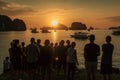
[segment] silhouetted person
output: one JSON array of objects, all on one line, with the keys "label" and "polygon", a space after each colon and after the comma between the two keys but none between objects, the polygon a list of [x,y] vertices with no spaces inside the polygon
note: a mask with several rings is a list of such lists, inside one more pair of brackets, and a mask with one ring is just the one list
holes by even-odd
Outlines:
[{"label": "silhouetted person", "polygon": [[53,48],[54,47],[54,43],[52,42],[51,41],[50,46]]},{"label": "silhouetted person", "polygon": [[6,57],[4,61],[3,62],[3,72],[6,73],[10,71],[10,64],[9,57]]},{"label": "silhouetted person", "polygon": [[39,51],[39,52],[37,66],[38,64],[38,74],[40,74],[41,70],[41,61],[40,56],[41,56],[40,52],[42,47],[41,42],[40,38],[39,40],[38,38],[36,43]]},{"label": "silhouetted person", "polygon": [[52,42],[51,41],[50,46],[52,49],[52,71],[54,71],[55,67],[55,61],[54,56],[55,58],[54,47],[54,43]]},{"label": "silhouetted person", "polygon": [[97,60],[98,62],[97,57],[98,56],[100,55],[100,47],[96,44],[94,43],[95,37],[94,35],[90,35],[89,39],[90,41],[90,43],[86,44],[84,48],[84,54],[85,62],[85,66],[87,74],[87,79],[90,80],[95,80],[95,76],[97,68]]},{"label": "silhouetted person", "polygon": [[27,55],[25,53],[26,51],[25,42],[21,42],[21,49],[23,53],[24,51],[24,55]]},{"label": "silhouetted person", "polygon": [[101,62],[101,73],[103,74],[104,80],[111,80],[112,68],[112,56],[114,48],[114,45],[110,43],[111,41],[111,36],[107,36],[106,39],[106,43],[102,45],[102,50],[103,52]]},{"label": "silhouetted person", "polygon": [[58,59],[57,53],[58,43],[55,43],[54,48],[54,52],[53,50],[54,54],[53,54],[55,61],[57,57]]},{"label": "silhouetted person", "polygon": [[44,45],[41,49],[41,72],[42,80],[51,80],[51,71],[52,57],[53,51],[51,45],[50,47],[50,42],[47,38],[47,40],[45,40]]},{"label": "silhouetted person", "polygon": [[17,39],[16,39],[14,40],[13,41],[12,54],[12,62],[11,62],[13,66],[13,68],[15,72],[16,76],[15,74],[16,79],[18,79],[20,74],[21,68],[21,60],[22,52],[19,44],[19,40]]},{"label": "silhouetted person", "polygon": [[35,38],[31,38],[30,42],[31,42],[26,48],[26,57],[28,66],[27,69],[28,67],[29,80],[33,79],[32,78],[32,76],[33,72],[37,72],[35,70],[37,67],[38,58],[39,52],[37,45],[35,43]]},{"label": "silhouetted person", "polygon": [[40,48],[42,47],[41,42],[40,38],[39,40],[38,38],[36,43],[38,47],[40,53]]},{"label": "silhouetted person", "polygon": [[64,44],[66,42],[63,40],[61,40],[57,49],[58,61],[58,75],[61,69],[61,67],[64,71],[65,76],[66,74],[66,55],[67,49]]},{"label": "silhouetted person", "polygon": [[57,52],[58,43],[55,43],[55,44],[53,48],[53,67],[54,69],[57,68],[57,63],[58,59]]},{"label": "silhouetted person", "polygon": [[26,59],[26,50],[25,43],[23,42],[21,42],[21,46],[22,56],[22,70],[25,71],[26,71],[27,62]]},{"label": "silhouetted person", "polygon": [[76,64],[79,65],[77,58],[77,54],[76,49],[74,49],[76,45],[76,44],[77,43],[73,42],[72,41],[71,46],[72,47],[68,48],[67,53],[67,63],[68,67],[67,65],[68,69],[67,72],[68,70],[67,75],[67,80],[74,80],[74,77],[76,69]]},{"label": "silhouetted person", "polygon": [[[58,59],[57,51],[58,47],[58,43],[55,43],[54,48],[54,54],[53,55],[56,62]],[[56,58],[57,58],[57,59],[56,60]]]},{"label": "silhouetted person", "polygon": [[13,62],[12,64],[13,60],[12,62],[13,58],[12,53],[13,41],[10,43],[10,48],[8,49],[9,53],[10,63],[11,61],[10,68],[12,71],[13,69]]},{"label": "silhouetted person", "polygon": [[66,45],[67,43],[66,47],[67,49],[71,47],[70,42],[70,40],[66,40]]}]

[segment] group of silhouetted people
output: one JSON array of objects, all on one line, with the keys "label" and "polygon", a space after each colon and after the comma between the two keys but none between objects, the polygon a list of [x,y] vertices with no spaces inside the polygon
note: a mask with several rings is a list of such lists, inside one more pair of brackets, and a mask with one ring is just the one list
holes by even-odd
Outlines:
[{"label": "group of silhouetted people", "polygon": [[[58,43],[51,43],[50,40],[46,39],[44,42],[44,45],[41,45],[41,40],[39,39],[35,40],[35,38],[31,38],[30,40],[30,44],[26,46],[25,47],[25,43],[23,41],[20,45],[18,39],[13,40],[10,45],[12,46],[9,49],[9,57],[6,57],[5,61],[4,59],[4,71],[5,73],[9,71],[9,70],[13,70],[11,71],[16,73],[15,74],[16,79],[18,79],[21,72],[24,73],[28,73],[29,79],[27,80],[32,80],[32,77],[34,73],[37,74],[39,74],[40,78],[40,80],[51,80],[51,75],[54,70],[56,71],[58,75],[60,74],[61,70],[63,71],[65,76],[66,76],[67,80],[74,80],[74,76],[76,71],[76,65],[80,65],[79,64],[77,57],[77,52],[75,48],[76,44],[75,42],[70,42],[70,40],[66,40],[66,46],[64,40],[62,40]],[[100,54],[100,47],[95,42],[94,44],[95,36],[96,35],[90,35],[89,39],[90,41],[90,43],[86,44],[84,48],[85,67],[87,74],[87,80],[96,80],[95,73],[96,75],[98,60],[97,58]],[[102,45],[102,50],[103,52],[101,60],[101,73],[103,74],[104,78],[104,80],[111,80],[112,66],[112,57],[114,46],[110,43],[111,41],[111,37],[107,35],[106,40],[107,43],[106,43]],[[10,57],[10,61],[9,63],[9,59]]]},{"label": "group of silhouetted people", "polygon": [[[99,44],[98,46],[95,42],[94,44],[95,37],[94,35],[90,35],[90,39],[89,37],[90,43],[86,44],[84,48],[85,65],[86,70],[87,74],[87,80],[96,80],[96,76],[95,76],[97,69],[98,60],[97,57],[100,56],[100,49]],[[109,43],[111,42],[111,36],[106,36],[106,43],[102,45],[102,52],[103,52],[101,60],[101,64],[100,69],[102,75],[103,73],[104,80],[111,80],[112,68],[112,56],[114,48],[113,44]]]}]

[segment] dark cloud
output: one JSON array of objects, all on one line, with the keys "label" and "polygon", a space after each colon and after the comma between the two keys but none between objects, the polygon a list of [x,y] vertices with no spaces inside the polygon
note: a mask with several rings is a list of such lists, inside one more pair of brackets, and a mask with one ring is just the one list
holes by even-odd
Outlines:
[{"label": "dark cloud", "polygon": [[110,20],[108,21],[120,22],[120,16],[113,16],[111,17],[107,17],[104,19]]},{"label": "dark cloud", "polygon": [[16,3],[3,1],[4,0],[0,0],[0,12],[1,14],[10,15],[18,15],[30,13],[36,11],[26,5]]}]

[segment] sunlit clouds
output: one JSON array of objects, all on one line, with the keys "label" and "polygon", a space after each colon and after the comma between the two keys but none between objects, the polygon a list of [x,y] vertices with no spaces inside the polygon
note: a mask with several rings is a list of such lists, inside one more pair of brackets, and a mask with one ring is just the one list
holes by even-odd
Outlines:
[{"label": "sunlit clouds", "polygon": [[35,11],[31,8],[29,6],[16,3],[12,2],[8,2],[3,0],[0,0],[0,13],[3,14],[10,16],[22,15],[26,13],[34,12]]},{"label": "sunlit clouds", "polygon": [[45,26],[51,26],[51,22],[53,19],[57,19],[59,22],[60,23],[64,24],[69,27],[70,27],[71,23],[74,22],[80,22],[85,23],[88,27],[90,26],[102,28],[110,27],[112,25],[120,25],[119,20],[120,22],[120,13],[119,9],[120,5],[119,6],[120,0],[91,0],[93,1],[89,0],[0,0],[0,14],[2,14],[10,16],[12,18],[20,18],[24,20],[27,26],[27,27],[31,27],[36,26],[39,28]]},{"label": "sunlit clouds", "polygon": [[104,18],[106,19],[114,22],[120,22],[120,16],[113,16],[109,17]]}]

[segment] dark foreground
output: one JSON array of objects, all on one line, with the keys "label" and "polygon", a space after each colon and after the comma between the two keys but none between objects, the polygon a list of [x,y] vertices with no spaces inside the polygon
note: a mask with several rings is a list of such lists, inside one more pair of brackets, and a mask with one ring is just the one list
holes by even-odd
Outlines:
[{"label": "dark foreground", "polygon": [[[86,73],[84,69],[81,69],[77,71],[75,76],[74,80],[86,80]],[[66,80],[66,75],[65,77],[62,71],[59,75],[54,71],[52,71],[52,75],[51,80]],[[12,72],[8,72],[8,73],[0,75],[0,80],[15,80],[17,79],[14,79],[13,75],[14,77],[14,73]],[[28,80],[28,75],[25,73],[21,73],[20,78],[18,80]],[[112,80],[120,80],[120,72],[119,74],[115,74],[115,72],[112,76]],[[103,78],[101,74],[100,75],[99,70],[96,74],[97,78],[96,76],[97,79],[95,80],[103,80]],[[36,74],[33,75],[33,80],[41,80],[40,77],[40,75]]]}]

